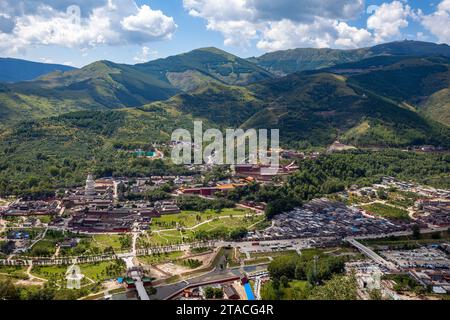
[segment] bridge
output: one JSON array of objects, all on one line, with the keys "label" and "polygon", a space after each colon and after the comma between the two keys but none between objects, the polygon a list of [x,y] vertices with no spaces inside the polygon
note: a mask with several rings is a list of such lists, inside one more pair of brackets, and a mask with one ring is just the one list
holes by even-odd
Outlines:
[{"label": "bridge", "polygon": [[377,263],[384,266],[390,270],[391,271],[397,271],[397,270],[396,266],[392,263],[386,260],[369,248],[365,246],[356,240],[352,238],[347,238],[346,241],[355,247],[367,256]]},{"label": "bridge", "polygon": [[141,273],[137,267],[134,264],[133,260],[134,256],[124,256],[123,259],[125,261],[127,268],[127,273],[134,281],[135,286],[140,300],[150,300],[150,299],[146,290],[143,282]]}]

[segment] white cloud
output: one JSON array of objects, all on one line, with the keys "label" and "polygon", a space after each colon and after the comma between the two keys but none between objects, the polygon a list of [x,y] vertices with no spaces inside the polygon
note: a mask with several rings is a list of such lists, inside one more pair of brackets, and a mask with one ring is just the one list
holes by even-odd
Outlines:
[{"label": "white cloud", "polygon": [[317,18],[313,23],[305,24],[296,23],[287,19],[277,22],[270,23],[268,28],[262,32],[262,39],[257,43],[258,48],[268,51],[282,50],[287,48],[304,47],[326,48],[329,47],[355,48],[370,44],[372,41],[371,35],[367,30],[349,26],[347,23],[333,20]]},{"label": "white cloud", "polygon": [[[68,47],[78,47],[83,50],[87,48],[103,44],[107,45],[140,44],[151,41],[169,39],[175,31],[177,26],[172,18],[165,15],[159,10],[152,10],[150,6],[146,5],[139,7],[134,0],[92,0],[60,1],[52,0],[26,1],[2,0],[0,6],[6,12],[1,17],[13,17],[14,27],[5,32],[1,27],[9,25],[4,21],[0,22],[0,50],[12,53],[22,50],[31,45],[58,45]],[[75,7],[78,3],[83,4],[79,10]]]},{"label": "white cloud", "polygon": [[366,30],[350,26],[345,20],[357,17],[364,12],[364,0],[274,0],[183,0],[184,8],[193,16],[202,18],[207,21],[207,29],[220,32],[224,37],[224,45],[250,46],[251,41],[256,40],[258,48],[268,51],[278,50],[302,46],[315,47],[332,47],[352,48],[371,43],[371,34]]},{"label": "white cloud", "polygon": [[162,11],[158,10],[154,11],[148,5],[144,5],[139,9],[137,14],[128,16],[124,18],[121,22],[122,27],[126,30],[136,32],[140,32],[144,33],[153,38],[170,38],[175,31],[177,27],[172,17],[168,17],[164,15]]},{"label": "white cloud", "polygon": [[432,34],[437,37],[440,42],[446,43],[450,43],[450,0],[443,0],[438,6],[436,11],[429,15],[422,15],[422,25]]},{"label": "white cloud", "polygon": [[134,61],[137,63],[144,63],[157,58],[158,54],[158,52],[156,51],[151,51],[149,47],[145,46],[144,45],[141,49],[141,51],[134,57]]},{"label": "white cloud", "polygon": [[401,29],[409,26],[408,18],[414,16],[413,12],[410,7],[410,6],[400,1],[394,1],[390,3],[384,3],[376,9],[372,16],[369,17],[367,21],[367,28],[374,31],[375,41],[380,42],[390,40],[401,35]]},{"label": "white cloud", "polygon": [[338,37],[335,41],[335,45],[338,47],[349,48],[357,48],[372,44],[373,41],[371,33],[365,29],[359,29],[355,27],[351,26],[344,22],[335,23],[335,27],[338,33]]}]

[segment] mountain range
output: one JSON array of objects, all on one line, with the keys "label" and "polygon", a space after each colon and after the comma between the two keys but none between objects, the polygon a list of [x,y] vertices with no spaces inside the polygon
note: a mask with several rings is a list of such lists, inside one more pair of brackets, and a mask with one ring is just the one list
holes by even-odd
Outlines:
[{"label": "mountain range", "polygon": [[282,147],[299,148],[323,148],[337,140],[360,147],[403,147],[428,144],[450,148],[450,55],[448,46],[429,43],[405,41],[385,44],[370,48],[347,51],[327,49],[299,49],[267,54],[258,58],[243,59],[214,48],[203,48],[180,55],[136,65],[117,64],[109,61],[99,61],[79,69],[52,71],[33,80],[0,84],[0,189],[5,194],[45,194],[54,192],[55,186],[79,185],[85,178],[86,172],[92,170],[99,176],[113,175],[130,176],[146,173],[166,172],[168,168],[159,162],[151,162],[129,156],[137,148],[148,150],[156,143],[165,143],[170,140],[172,131],[178,128],[192,129],[193,119],[204,119],[204,128],[279,128]]},{"label": "mountain range", "polygon": [[59,71],[63,72],[76,69],[73,67],[65,65],[42,63],[18,59],[8,58],[0,58],[0,82],[12,83],[16,82],[33,80],[39,77],[47,74],[52,72]]},{"label": "mountain range", "polygon": [[265,128],[280,128],[283,142],[296,147],[326,145],[337,139],[364,146],[376,145],[399,146],[428,143],[443,145],[449,144],[448,135],[449,126],[450,46],[423,42],[403,41],[354,50],[314,49],[298,49],[269,53],[257,58],[243,59],[216,48],[203,48],[179,55],[135,65],[118,64],[108,61],[99,61],[79,69],[55,71],[41,76],[35,80],[0,84],[0,126],[6,128],[13,123],[50,118],[72,112],[108,112],[115,110],[165,111],[169,115],[175,111],[178,117],[201,118],[216,126],[222,127]]}]

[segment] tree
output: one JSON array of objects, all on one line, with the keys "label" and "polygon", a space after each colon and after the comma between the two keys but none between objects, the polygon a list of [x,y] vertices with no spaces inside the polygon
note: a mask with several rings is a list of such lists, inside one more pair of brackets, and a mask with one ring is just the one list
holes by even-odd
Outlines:
[{"label": "tree", "polygon": [[379,199],[383,200],[387,200],[388,198],[388,196],[385,190],[381,188],[377,190],[377,194]]},{"label": "tree", "polygon": [[12,282],[9,278],[8,279],[4,281],[0,281],[0,300],[15,300],[19,298],[19,294],[18,291]]},{"label": "tree", "polygon": [[421,238],[421,234],[420,227],[418,224],[416,224],[412,226],[413,238],[417,240]]},{"label": "tree", "polygon": [[381,290],[379,289],[373,289],[369,291],[369,296],[370,300],[381,300],[383,299]]},{"label": "tree", "polygon": [[289,255],[284,255],[276,258],[268,265],[268,270],[270,274],[273,279],[280,279],[282,275],[291,279],[295,277],[297,261],[298,262],[300,257],[296,254],[291,254]]},{"label": "tree", "polygon": [[309,298],[311,300],[357,300],[357,287],[358,287],[356,278],[354,275],[348,276],[335,275],[331,280],[326,281],[324,285],[320,286],[314,288]]},{"label": "tree", "polygon": [[207,287],[204,292],[205,292],[205,298],[208,299],[213,299],[214,297],[214,293],[215,293],[213,288],[211,287]]},{"label": "tree", "polygon": [[283,274],[280,278],[280,282],[281,284],[284,288],[288,288],[289,286],[289,279],[284,275]]}]

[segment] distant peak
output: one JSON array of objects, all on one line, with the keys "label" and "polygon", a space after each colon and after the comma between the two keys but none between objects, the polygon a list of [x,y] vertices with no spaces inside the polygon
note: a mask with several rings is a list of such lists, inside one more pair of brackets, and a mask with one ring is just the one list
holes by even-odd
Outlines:
[{"label": "distant peak", "polygon": [[231,55],[231,54],[221,49],[214,47],[203,47],[205,48],[200,48],[192,51],[192,52],[199,51],[212,52],[210,53],[222,54]]}]

